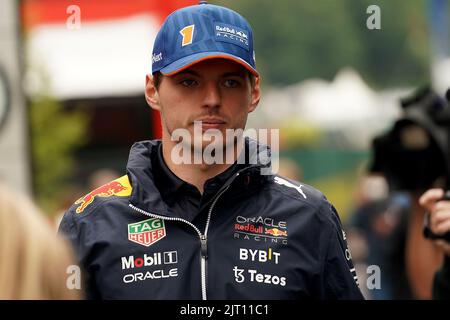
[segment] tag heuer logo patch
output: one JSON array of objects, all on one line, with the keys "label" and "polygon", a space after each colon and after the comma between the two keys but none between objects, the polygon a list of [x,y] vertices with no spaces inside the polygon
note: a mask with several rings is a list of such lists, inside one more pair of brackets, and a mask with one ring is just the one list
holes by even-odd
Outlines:
[{"label": "tag heuer logo patch", "polygon": [[150,219],[131,224],[128,224],[128,239],[133,242],[143,245],[147,247],[155,243],[160,240],[166,236],[166,232],[164,222],[163,220],[156,218],[152,218]]}]

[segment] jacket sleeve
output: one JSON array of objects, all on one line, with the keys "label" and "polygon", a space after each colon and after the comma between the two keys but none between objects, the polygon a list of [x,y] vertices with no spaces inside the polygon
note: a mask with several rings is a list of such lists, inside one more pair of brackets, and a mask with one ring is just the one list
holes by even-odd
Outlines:
[{"label": "jacket sleeve", "polygon": [[90,254],[89,246],[85,244],[89,242],[86,236],[88,233],[86,229],[89,225],[86,223],[81,223],[75,220],[75,214],[73,207],[65,213],[59,226],[58,233],[69,241],[75,253],[82,275],[82,289],[84,296],[88,299],[98,299],[99,295],[96,289],[94,277],[92,275],[92,271],[88,262]]},{"label": "jacket sleeve", "polygon": [[433,299],[440,300],[450,300],[450,256],[446,255],[444,261],[442,268],[436,272],[434,279],[433,286]]},{"label": "jacket sleeve", "polygon": [[326,254],[324,270],[325,288],[325,299],[342,299],[359,300],[364,298],[359,288],[358,280],[355,268],[352,261],[351,254],[346,241],[346,236],[341,224],[339,217],[335,209],[330,204],[331,216],[331,225],[328,246]]}]

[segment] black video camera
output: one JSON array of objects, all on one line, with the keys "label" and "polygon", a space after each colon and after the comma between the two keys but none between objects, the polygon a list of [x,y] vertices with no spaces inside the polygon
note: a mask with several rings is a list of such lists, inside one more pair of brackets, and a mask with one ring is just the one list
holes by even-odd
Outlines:
[{"label": "black video camera", "polygon": [[373,159],[370,169],[371,173],[382,173],[386,178],[391,191],[424,191],[429,188],[439,179],[444,179],[448,190],[450,178],[450,88],[447,92],[445,100],[428,87],[417,90],[412,96],[400,100],[403,111],[403,117],[395,122],[394,127],[388,132],[373,139]]}]

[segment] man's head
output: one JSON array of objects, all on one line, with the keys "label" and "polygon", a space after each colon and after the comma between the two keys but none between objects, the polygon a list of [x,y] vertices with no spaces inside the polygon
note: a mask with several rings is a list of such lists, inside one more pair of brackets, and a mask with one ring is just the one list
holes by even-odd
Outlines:
[{"label": "man's head", "polygon": [[253,47],[253,37],[251,28],[247,21],[237,13],[226,8],[208,4],[200,4],[175,11],[166,20],[156,38],[152,58],[152,76],[147,76],[146,91],[146,99],[151,107],[161,112],[163,127],[163,136],[170,137],[175,129],[187,129],[192,135],[194,121],[201,121],[204,129],[218,129],[225,135],[225,129],[244,129],[248,113],[255,109],[260,99],[259,75],[256,70]]},{"label": "man's head", "polygon": [[204,60],[218,58],[228,59],[240,64],[257,76],[253,43],[253,33],[250,25],[241,15],[227,8],[209,4],[202,4],[186,7],[176,11],[167,18],[157,35],[153,48],[152,61],[152,73],[160,72],[164,75],[170,76],[192,65]]}]

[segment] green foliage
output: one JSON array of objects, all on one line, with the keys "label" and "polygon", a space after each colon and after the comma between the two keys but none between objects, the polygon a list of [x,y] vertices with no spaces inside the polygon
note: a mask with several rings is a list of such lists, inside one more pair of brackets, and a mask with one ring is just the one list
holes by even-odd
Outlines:
[{"label": "green foliage", "polygon": [[420,85],[429,80],[429,41],[426,17],[426,0],[412,0],[408,1],[398,0],[362,0],[358,1],[347,0],[348,3],[352,3],[354,10],[351,11],[353,23],[357,26],[364,26],[368,15],[361,15],[371,3],[378,5],[381,10],[381,21],[382,29],[376,31],[365,28],[356,28],[358,35],[358,39],[364,43],[362,55],[366,58],[355,65],[370,81],[381,87],[404,84],[414,86]]},{"label": "green foliage", "polygon": [[279,125],[281,127],[279,128],[281,135],[280,137],[281,141],[281,147],[284,149],[291,149],[309,146],[314,145],[318,143],[322,137],[322,132],[317,128],[301,121],[297,119],[290,119],[282,121]]},{"label": "green foliage", "polygon": [[352,213],[355,199],[353,190],[357,189],[357,177],[354,171],[344,171],[338,174],[327,176],[317,180],[306,182],[309,184],[320,190],[325,194],[328,199],[334,206],[338,212],[341,219],[345,223]]},{"label": "green foliage", "polygon": [[[425,0],[282,0],[278,1],[268,0],[245,0],[237,1],[217,0],[212,3],[229,7],[244,15],[252,25],[255,32],[255,45],[258,68],[262,74],[264,82],[273,85],[283,85],[290,84],[314,77],[331,80],[341,68],[349,66],[358,70],[366,81],[378,87],[385,88],[390,86],[417,85],[429,80],[429,44],[427,32]],[[366,12],[368,5],[377,4],[381,10],[381,30],[369,30],[366,26],[366,21],[370,15]]]},{"label": "green foliage", "polygon": [[76,148],[82,145],[87,140],[86,131],[88,120],[87,115],[80,111],[66,112],[62,109],[61,103],[48,96],[42,96],[32,101],[30,107],[30,120],[34,181],[34,189],[37,201],[44,208],[46,212],[54,212],[58,205],[57,201],[63,194],[66,187],[67,179],[72,174],[73,166],[72,151]]}]

